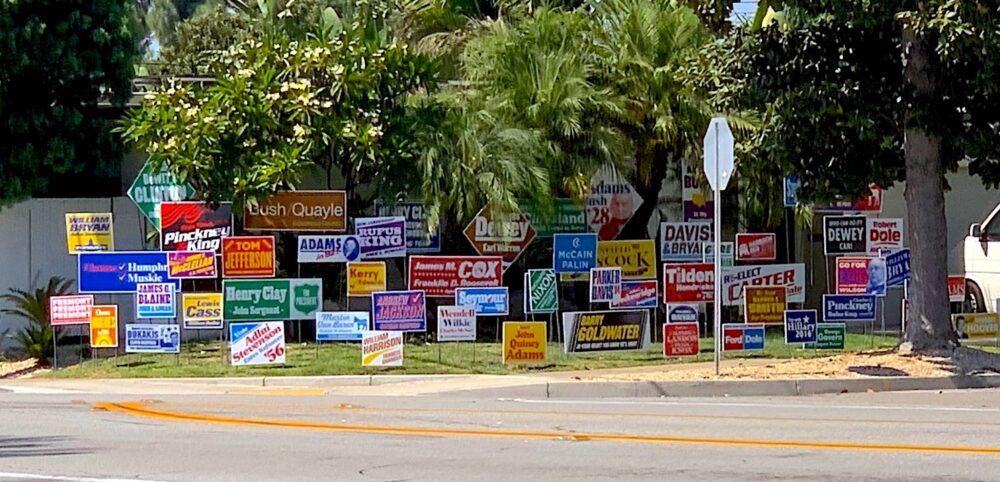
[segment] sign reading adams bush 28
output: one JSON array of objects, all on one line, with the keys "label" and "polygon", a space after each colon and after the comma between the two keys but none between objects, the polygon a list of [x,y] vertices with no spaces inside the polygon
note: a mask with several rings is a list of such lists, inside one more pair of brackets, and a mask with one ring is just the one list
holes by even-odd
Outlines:
[{"label": "sign reading adams bush 28", "polygon": [[266,280],[223,280],[223,312],[225,320],[243,321],[313,319],[322,306],[322,279],[270,279]]},{"label": "sign reading adams bush 28", "polygon": [[410,290],[422,290],[430,297],[447,297],[454,296],[456,288],[465,287],[499,287],[502,283],[502,259],[498,256],[411,256],[409,260],[408,283]]}]

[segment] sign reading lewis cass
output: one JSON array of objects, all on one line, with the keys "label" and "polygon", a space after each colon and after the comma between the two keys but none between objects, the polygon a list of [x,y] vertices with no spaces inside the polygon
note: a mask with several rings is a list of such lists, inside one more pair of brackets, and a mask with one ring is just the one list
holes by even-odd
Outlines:
[{"label": "sign reading lewis cass", "polygon": [[255,206],[248,206],[245,211],[244,224],[246,230],[293,231],[328,231],[341,232],[347,229],[346,191],[282,191],[275,194]]}]

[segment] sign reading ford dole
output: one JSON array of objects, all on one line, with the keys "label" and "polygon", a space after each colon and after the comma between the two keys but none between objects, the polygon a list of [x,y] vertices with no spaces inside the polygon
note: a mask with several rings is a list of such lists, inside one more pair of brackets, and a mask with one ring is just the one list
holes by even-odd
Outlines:
[{"label": "sign reading ford dole", "polygon": [[347,230],[347,211],[345,191],[282,191],[275,194],[255,206],[249,206],[245,209],[244,224],[246,230],[291,231],[327,231],[342,232]]}]

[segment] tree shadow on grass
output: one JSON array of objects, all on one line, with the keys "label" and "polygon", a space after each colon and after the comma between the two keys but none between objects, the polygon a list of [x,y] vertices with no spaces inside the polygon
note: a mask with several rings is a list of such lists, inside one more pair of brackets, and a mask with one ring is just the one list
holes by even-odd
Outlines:
[{"label": "tree shadow on grass", "polygon": [[133,368],[150,365],[152,365],[155,363],[152,361],[140,361],[136,360],[138,361],[122,362],[118,363],[114,366],[117,368]]},{"label": "tree shadow on grass", "polygon": [[40,436],[36,437],[0,437],[0,459],[6,458],[27,457],[85,454],[91,451],[79,448],[59,447],[69,440],[67,437],[46,436]]}]

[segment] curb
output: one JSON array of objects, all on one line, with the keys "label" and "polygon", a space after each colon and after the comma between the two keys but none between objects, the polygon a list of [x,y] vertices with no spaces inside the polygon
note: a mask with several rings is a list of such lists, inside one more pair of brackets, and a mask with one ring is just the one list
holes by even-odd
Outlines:
[{"label": "curb", "polygon": [[261,386],[270,387],[335,387],[358,386],[372,386],[431,381],[432,380],[454,379],[468,377],[468,375],[338,375],[334,376],[294,376],[262,377]]}]

